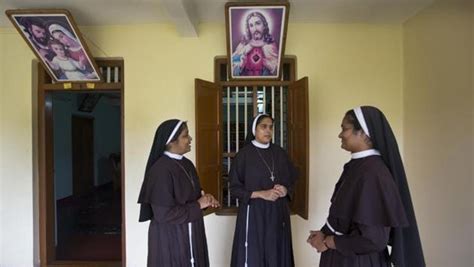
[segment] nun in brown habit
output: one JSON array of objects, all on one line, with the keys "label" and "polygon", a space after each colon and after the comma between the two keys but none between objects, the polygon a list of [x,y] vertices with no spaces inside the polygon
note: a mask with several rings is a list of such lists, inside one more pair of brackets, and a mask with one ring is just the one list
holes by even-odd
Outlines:
[{"label": "nun in brown habit", "polygon": [[[374,107],[364,106],[348,111],[345,115],[341,124],[342,130],[339,136],[342,142],[341,147],[351,153],[351,160],[345,164],[342,175],[336,185],[331,200],[331,204],[327,221],[320,231],[311,231],[308,241],[321,254],[320,267],[361,267],[382,266],[421,267],[425,266],[423,254],[413,207],[403,166],[395,137],[388,122],[382,112]],[[390,255],[387,246],[391,247]]]},{"label": "nun in brown habit", "polygon": [[237,217],[232,250],[231,267],[289,267],[294,266],[294,261],[292,245],[289,202],[292,197],[296,175],[295,169],[286,152],[279,146],[271,142],[273,129],[273,120],[268,114],[259,114],[253,121],[248,132],[246,143],[233,160],[229,175],[230,181],[230,190],[239,200],[239,209]]},{"label": "nun in brown habit", "polygon": [[219,206],[217,201],[211,194],[205,194],[202,190],[196,170],[192,162],[182,155],[190,151],[192,138],[189,134],[186,122],[174,119],[163,122],[157,129],[146,168],[145,175],[138,201],[141,205],[139,221],[142,222],[150,220],[148,236],[148,266],[159,267],[170,266],[190,266],[194,267],[209,266],[208,252],[204,226],[202,209]]}]

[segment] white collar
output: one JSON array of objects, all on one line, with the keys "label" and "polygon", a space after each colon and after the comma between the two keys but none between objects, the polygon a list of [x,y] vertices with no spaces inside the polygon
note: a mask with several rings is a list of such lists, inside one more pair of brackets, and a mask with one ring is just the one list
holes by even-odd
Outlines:
[{"label": "white collar", "polygon": [[379,151],[375,149],[368,149],[363,151],[352,153],[351,156],[352,159],[357,159],[364,158],[369,156],[376,155],[380,156],[381,155]]},{"label": "white collar", "polygon": [[253,141],[252,139],[252,144],[257,147],[259,148],[266,149],[270,147],[270,143],[265,144],[261,143],[254,139]]},{"label": "white collar", "polygon": [[179,160],[182,160],[183,156],[184,155],[177,154],[167,151],[165,151],[164,154],[171,158]]}]

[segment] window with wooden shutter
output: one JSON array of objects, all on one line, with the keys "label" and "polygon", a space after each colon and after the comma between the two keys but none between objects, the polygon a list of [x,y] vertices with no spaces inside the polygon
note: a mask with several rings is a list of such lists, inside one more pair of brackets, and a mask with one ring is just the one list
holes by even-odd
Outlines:
[{"label": "window with wooden shutter", "polygon": [[290,107],[288,123],[289,135],[289,147],[288,152],[290,157],[298,172],[299,176],[296,185],[294,198],[291,204],[292,211],[299,215],[305,219],[308,219],[308,192],[309,162],[309,121],[308,98],[308,78],[306,77],[289,85],[289,107]]},{"label": "window with wooden shutter", "polygon": [[[195,79],[195,90],[196,138],[196,166],[200,178],[201,186],[205,192],[213,195],[217,198],[222,199],[219,181],[222,176],[221,170],[222,160],[221,124],[220,109],[222,96],[218,86],[213,83],[198,79]],[[210,213],[213,211],[209,209],[205,213]]]},{"label": "window with wooden shutter", "polygon": [[291,210],[307,220],[308,216],[308,136],[308,78],[295,82],[296,62],[295,57],[284,57],[282,81],[228,81],[227,66],[227,61],[225,57],[215,57],[215,83],[208,82],[196,79],[196,164],[204,188],[216,189],[221,206],[217,211],[217,215],[230,214],[235,214],[238,206],[238,201],[229,190],[228,174],[232,160],[244,143],[248,127],[255,115],[263,113],[269,114],[275,119],[273,142],[287,150],[299,173],[294,199]]}]

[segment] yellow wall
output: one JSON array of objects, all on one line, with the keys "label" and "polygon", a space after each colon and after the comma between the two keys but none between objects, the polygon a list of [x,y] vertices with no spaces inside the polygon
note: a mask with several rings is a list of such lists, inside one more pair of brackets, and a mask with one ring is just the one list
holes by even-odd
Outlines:
[{"label": "yellow wall", "polygon": [[[472,116],[471,119],[473,132],[474,130],[474,52],[471,48],[471,112]],[[474,4],[471,2],[471,45],[474,44]],[[471,165],[469,166],[474,166],[474,133],[471,137]],[[471,171],[471,183],[472,189],[471,194],[474,194],[474,171],[474,167]],[[472,221],[474,224],[474,195],[471,201],[471,209]],[[474,231],[471,231],[471,243],[474,248]],[[474,253],[471,253],[471,261],[474,266]]]},{"label": "yellow wall", "polygon": [[[471,92],[474,92],[474,51],[471,50]],[[471,4],[471,42],[474,43],[474,13],[474,4]],[[474,93],[471,93],[471,106],[472,122],[473,132],[474,130]],[[472,161],[471,166],[474,166],[474,133],[471,138],[472,138],[471,142],[472,152],[471,157]],[[472,191],[471,191],[474,195],[474,169],[471,169],[471,177]],[[472,222],[474,222],[474,198],[472,201],[471,199],[472,217]],[[473,248],[474,246],[474,231],[471,231],[472,238],[471,240]],[[471,253],[471,261],[474,265],[474,253]]]},{"label": "yellow wall", "polygon": [[[3,118],[2,113],[3,115],[3,109],[1,104],[0,106],[0,151],[3,151],[2,147],[3,143]],[[0,184],[0,188],[2,188],[3,179],[1,177],[4,177],[3,153],[0,153]],[[4,99],[3,92],[3,64],[0,63],[0,99]],[[2,34],[0,34],[0,62],[3,62],[3,53],[4,55],[3,46],[3,41],[4,39]],[[0,262],[3,262],[3,242],[0,241]],[[0,218],[0,240],[2,240],[3,224],[3,219]],[[1,195],[0,198],[0,212],[3,212],[3,199]]]},{"label": "yellow wall", "polygon": [[10,30],[1,29],[0,34],[0,40],[3,44],[1,64],[3,68],[0,85],[0,134],[1,160],[0,193],[1,231],[0,236],[2,259],[1,266],[27,266],[33,262],[33,206],[32,149],[31,64],[32,54],[19,35]]},{"label": "yellow wall", "polygon": [[[428,266],[472,266],[474,262],[472,244],[474,237],[472,229],[474,218],[472,170],[474,145],[473,129],[474,119],[473,49],[474,22],[471,5],[466,1],[453,0],[448,4],[441,1],[421,12],[403,25],[385,26],[345,24],[290,24],[286,52],[298,57],[298,77],[308,76],[310,81],[310,192],[309,221],[292,216],[294,247],[297,266],[315,266],[320,258],[305,242],[309,230],[319,228],[324,221],[333,187],[348,156],[339,147],[337,136],[342,115],[347,109],[360,104],[376,105],[384,111],[396,133],[404,158]],[[180,38],[171,25],[156,24],[150,25],[95,27],[82,28],[94,56],[119,56],[125,58],[125,139],[127,251],[127,266],[145,266],[147,224],[137,223],[138,212],[137,197],[147,156],[155,128],[162,120],[172,117],[187,119],[193,133],[194,125],[194,78],[213,80],[213,57],[225,54],[225,33],[223,24],[203,24],[199,26],[199,38]],[[33,148],[34,111],[32,91],[32,52],[12,27],[0,31],[0,266],[30,266],[37,256],[34,209],[37,202],[33,174]],[[228,266],[235,218],[210,215],[206,220],[211,266]],[[192,151],[188,157],[195,159]]]},{"label": "yellow wall", "polygon": [[337,136],[340,130],[340,124],[345,111],[355,106],[363,104],[376,105],[385,111],[395,130],[401,144],[402,142],[402,107],[401,76],[402,72],[401,55],[401,27],[397,26],[292,24],[289,28],[287,53],[298,55],[298,77],[308,76],[310,83],[310,157],[309,222],[296,217],[292,220],[295,259],[297,266],[316,266],[319,261],[319,255],[304,243],[310,229],[319,228],[325,220],[332,191],[342,169],[342,165],[348,160],[348,155],[340,149],[340,142]]},{"label": "yellow wall", "polygon": [[[319,260],[319,255],[305,243],[309,230],[319,228],[323,223],[327,214],[329,199],[344,162],[348,160],[348,154],[341,150],[338,136],[342,115],[346,110],[360,104],[376,105],[384,110],[402,144],[402,121],[403,117],[402,84],[403,71],[402,60],[402,25],[388,26],[341,24],[290,24],[286,52],[298,57],[298,77],[308,76],[310,83],[310,190],[309,222],[296,217],[292,217],[295,258],[297,266],[315,266]],[[177,35],[173,27],[168,25],[149,25],[94,27],[82,28],[94,56],[119,56],[125,59],[125,149],[127,262],[129,266],[145,266],[146,256],[147,224],[137,222],[139,208],[136,202],[155,128],[161,121],[171,117],[187,119],[193,134],[194,124],[194,78],[213,80],[213,56],[225,54],[225,33],[223,24],[201,24],[199,28],[199,38],[182,38]],[[1,203],[2,266],[28,266],[33,260],[34,206],[32,168],[32,129],[31,60],[33,56],[26,44],[14,30],[10,28],[0,31],[0,40],[4,40],[3,67],[4,86],[0,87],[2,115],[0,122],[2,151]],[[228,266],[235,218],[211,215],[206,220],[211,266]],[[194,159],[194,153],[190,152],[189,158]],[[4,201],[8,197],[8,206]]]},{"label": "yellow wall", "polygon": [[473,106],[472,63],[473,35],[472,4],[468,1],[438,1],[408,21],[404,25],[404,118],[405,160],[411,189],[418,189],[419,193],[412,193],[422,238],[427,266],[473,266],[473,197]]},{"label": "yellow wall", "polygon": [[[315,266],[320,258],[305,242],[309,230],[319,228],[325,220],[331,193],[348,155],[340,149],[337,136],[342,115],[348,109],[359,104],[370,104],[378,106],[385,111],[402,144],[402,35],[401,26],[294,24],[289,25],[287,53],[298,57],[298,77],[308,76],[310,80],[310,134],[311,142],[310,193],[309,222],[293,216],[294,248],[297,266]],[[170,117],[177,117],[189,120],[190,129],[194,129],[194,78],[213,80],[213,56],[225,54],[225,39],[224,26],[220,24],[205,24],[199,26],[199,38],[179,38],[173,27],[166,25],[149,25],[83,28],[93,54],[97,56],[122,56],[125,60],[125,137],[127,252],[128,266],[145,266],[147,224],[138,224],[138,207],[136,201],[154,131],[158,123]],[[4,253],[4,263],[30,262],[33,218],[31,213],[33,199],[31,191],[32,186],[31,147],[32,132],[31,101],[31,60],[33,56],[18,34],[11,29],[6,29],[2,35],[8,54],[4,72],[6,87],[2,88],[2,94],[9,94],[8,99],[2,97],[0,101],[6,112],[0,123],[7,129],[1,136],[2,144],[9,144],[6,150],[2,149],[2,155],[9,155],[4,162],[6,177],[15,177],[15,180],[2,178],[7,184],[1,188],[3,197],[14,191],[18,201],[3,207],[7,210],[2,231],[7,233],[3,242],[8,243],[20,236],[27,236],[25,244],[12,247],[13,253]],[[226,266],[229,262],[235,217],[211,216],[205,218],[212,266]],[[7,221],[14,212],[22,221]],[[10,256],[25,252],[27,257]],[[195,159],[193,152],[188,157]]]}]

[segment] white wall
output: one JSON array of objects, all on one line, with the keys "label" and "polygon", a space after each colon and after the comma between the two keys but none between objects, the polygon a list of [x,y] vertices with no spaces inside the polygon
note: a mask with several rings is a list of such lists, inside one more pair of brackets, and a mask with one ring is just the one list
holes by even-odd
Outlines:
[{"label": "white wall", "polygon": [[472,2],[463,0],[437,1],[430,7],[424,10],[404,24],[404,122],[405,156],[407,174],[412,191],[412,195],[419,224],[427,265],[435,267],[454,266],[465,267],[474,266],[472,258],[473,250],[473,153],[473,117],[472,50],[474,46],[472,28]]}]

